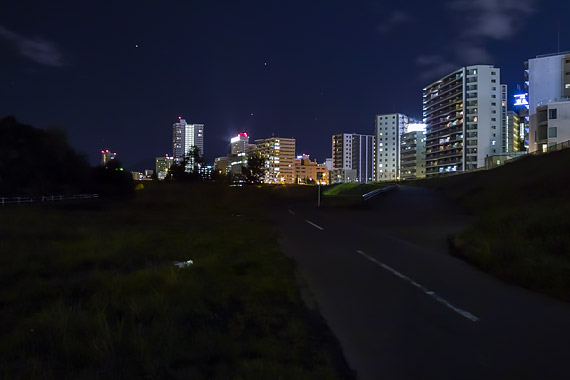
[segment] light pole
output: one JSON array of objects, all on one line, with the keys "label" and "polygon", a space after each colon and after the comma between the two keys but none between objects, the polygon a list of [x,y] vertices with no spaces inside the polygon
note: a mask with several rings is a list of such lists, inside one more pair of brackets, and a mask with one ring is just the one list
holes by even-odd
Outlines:
[{"label": "light pole", "polygon": [[317,175],[317,183],[318,195],[317,206],[320,207],[320,197],[321,199],[320,193],[320,189],[322,177],[322,172],[318,172]]}]

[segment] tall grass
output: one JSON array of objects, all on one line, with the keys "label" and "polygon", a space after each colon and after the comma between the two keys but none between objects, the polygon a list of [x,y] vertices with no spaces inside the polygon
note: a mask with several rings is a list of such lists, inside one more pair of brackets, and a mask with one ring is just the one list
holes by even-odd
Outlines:
[{"label": "tall grass", "polygon": [[[117,202],[94,202],[87,207],[47,206],[3,208],[0,223],[0,378],[163,378],[230,379],[272,378],[293,379],[334,379],[352,376],[345,366],[336,363],[340,350],[321,319],[307,311],[300,299],[295,282],[293,264],[280,253],[266,213],[267,199],[265,189],[231,189],[206,185],[192,186],[157,184],[139,192],[136,199]],[[194,266],[178,270],[173,261],[194,259]]]},{"label": "tall grass", "polygon": [[570,175],[566,169],[570,163],[570,149],[534,157],[527,157],[493,170],[417,182],[417,184],[436,188],[478,217],[477,222],[455,237],[452,243],[454,252],[500,278],[546,294],[570,301],[570,197]]}]

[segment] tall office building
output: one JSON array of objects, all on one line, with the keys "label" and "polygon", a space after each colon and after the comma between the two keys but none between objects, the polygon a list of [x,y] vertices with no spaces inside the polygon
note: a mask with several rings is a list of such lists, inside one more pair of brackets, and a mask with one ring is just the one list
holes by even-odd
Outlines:
[{"label": "tall office building", "polygon": [[289,138],[271,137],[271,138],[255,140],[256,144],[254,151],[264,159],[265,163],[264,167],[265,173],[264,183],[271,184],[295,184],[295,178],[294,174],[295,170],[295,139]]},{"label": "tall office building", "polygon": [[529,96],[529,151],[547,151],[549,146],[565,141],[570,134],[570,121],[566,115],[566,111],[570,106],[570,68],[570,52],[538,56],[525,62],[525,83]]},{"label": "tall office building", "polygon": [[409,124],[406,132],[401,135],[401,143],[400,147],[401,153],[401,161],[400,178],[403,180],[408,180],[425,178],[426,152],[426,135],[425,124]]},{"label": "tall office building", "polygon": [[352,167],[356,172],[356,181],[362,183],[374,182],[374,155],[375,137],[371,135],[352,134]]},{"label": "tall office building", "polygon": [[173,124],[173,157],[175,162],[178,163],[182,161],[184,155],[190,153],[193,147],[199,148],[199,153],[202,158],[204,150],[204,124],[188,124],[185,119],[179,117],[179,121]]},{"label": "tall office building", "polygon": [[503,115],[506,123],[505,107],[501,106],[504,90],[500,83],[500,69],[489,65],[476,65],[461,68],[447,75],[423,89],[423,115],[426,126],[426,177],[471,170],[485,167],[485,157],[502,153]]},{"label": "tall office building", "polygon": [[235,154],[236,155],[241,153],[245,153],[249,145],[249,137],[247,133],[245,132],[241,132],[243,133],[238,133],[238,135],[232,138],[231,141],[231,154]]},{"label": "tall office building", "polygon": [[400,113],[393,113],[391,114],[376,115],[375,120],[375,177],[376,181],[393,181],[401,179],[401,136],[408,131],[408,125],[419,123],[405,115]]},{"label": "tall office building", "polygon": [[367,183],[374,180],[374,136],[370,135],[364,135],[352,133],[340,133],[332,136],[332,174],[331,179],[333,183],[348,182],[354,182]]}]

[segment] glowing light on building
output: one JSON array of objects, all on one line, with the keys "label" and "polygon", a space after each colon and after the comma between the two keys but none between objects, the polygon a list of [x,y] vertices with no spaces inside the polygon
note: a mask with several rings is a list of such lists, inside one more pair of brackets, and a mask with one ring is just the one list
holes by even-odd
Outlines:
[{"label": "glowing light on building", "polygon": [[407,132],[419,132],[417,131],[425,132],[426,130],[426,124],[422,123],[409,123],[407,127]]},{"label": "glowing light on building", "polygon": [[529,106],[529,104],[527,98],[528,94],[526,93],[522,93],[520,94],[516,94],[514,95],[515,101],[514,106],[517,107],[525,106],[528,110]]}]

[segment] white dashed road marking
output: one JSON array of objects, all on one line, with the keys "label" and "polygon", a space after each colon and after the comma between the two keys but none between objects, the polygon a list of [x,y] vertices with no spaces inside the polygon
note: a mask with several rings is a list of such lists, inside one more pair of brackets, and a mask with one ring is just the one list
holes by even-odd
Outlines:
[{"label": "white dashed road marking", "polygon": [[[458,308],[454,306],[440,296],[434,292],[426,288],[422,285],[387,265],[379,261],[368,255],[362,251],[358,250],[356,252],[371,261],[400,278],[410,283],[415,287],[419,289],[427,295],[433,298],[437,301],[443,304],[452,310],[466,318],[474,322],[478,322],[479,318],[472,314],[464,310]],[[307,222],[312,224],[311,222],[307,221]]]},{"label": "white dashed road marking", "polygon": [[312,222],[306,219],[305,220],[306,222],[311,225],[320,230],[324,230],[325,229]]}]

